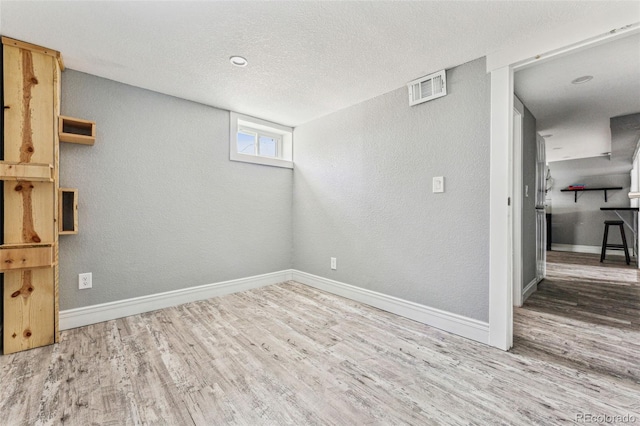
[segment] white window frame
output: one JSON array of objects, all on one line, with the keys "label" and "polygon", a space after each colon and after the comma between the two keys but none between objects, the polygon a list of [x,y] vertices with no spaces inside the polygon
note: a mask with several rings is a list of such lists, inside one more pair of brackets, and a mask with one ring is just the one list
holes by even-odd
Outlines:
[{"label": "white window frame", "polygon": [[[293,168],[293,129],[289,127],[252,117],[232,112],[230,114],[230,136],[229,140],[230,152],[230,160],[286,168]],[[237,138],[238,132],[249,134],[254,134],[256,137],[254,153],[250,154],[238,152],[238,145]],[[261,156],[259,152],[259,142],[260,136],[263,136],[276,139],[276,157]]]},{"label": "white window frame", "polygon": [[[254,151],[253,155],[268,158],[280,158],[282,153],[283,136],[278,134],[255,129],[244,125],[239,125],[237,133],[241,133],[253,135],[255,138]],[[260,137],[265,137],[270,138],[275,140],[276,144],[276,155],[274,156],[262,155],[260,152]]]}]

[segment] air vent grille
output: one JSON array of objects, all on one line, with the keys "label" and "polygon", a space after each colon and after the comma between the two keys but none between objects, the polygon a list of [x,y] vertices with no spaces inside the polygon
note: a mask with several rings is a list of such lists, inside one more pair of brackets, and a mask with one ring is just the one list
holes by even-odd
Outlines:
[{"label": "air vent grille", "polygon": [[446,70],[441,70],[441,71],[431,74],[408,83],[409,97],[409,101],[411,106],[431,100],[447,95],[446,86]]}]

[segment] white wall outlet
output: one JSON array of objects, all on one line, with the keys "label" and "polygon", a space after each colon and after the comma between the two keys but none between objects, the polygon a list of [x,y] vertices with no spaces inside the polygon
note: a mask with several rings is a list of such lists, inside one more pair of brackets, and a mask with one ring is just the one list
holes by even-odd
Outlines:
[{"label": "white wall outlet", "polygon": [[79,289],[87,289],[92,288],[92,273],[83,273],[79,274]]},{"label": "white wall outlet", "polygon": [[433,193],[443,193],[444,191],[444,177],[440,176],[441,177],[433,177]]},{"label": "white wall outlet", "polygon": [[334,270],[338,269],[337,268],[337,258],[333,257],[331,257],[330,260],[331,269]]}]

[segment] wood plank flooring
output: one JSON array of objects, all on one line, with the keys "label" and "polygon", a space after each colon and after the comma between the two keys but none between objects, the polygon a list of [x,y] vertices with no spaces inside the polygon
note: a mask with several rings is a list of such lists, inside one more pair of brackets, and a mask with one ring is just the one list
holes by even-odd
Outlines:
[{"label": "wood plank flooring", "polygon": [[[578,414],[611,415],[634,415],[640,422],[640,386],[636,367],[639,363],[637,317],[631,318],[638,305],[637,270],[596,271],[588,268],[582,272],[588,285],[612,274],[610,299],[626,289],[625,297],[635,294],[636,299],[614,314],[595,306],[598,297],[566,276],[574,266],[555,263],[550,255],[550,278],[516,315],[516,347],[510,352],[503,352],[376,309],[291,282],[189,304],[62,332],[62,341],[56,345],[0,357],[0,425],[58,424],[85,425],[160,425],[269,424],[319,425],[472,424],[545,425],[574,423]],[[575,285],[582,294],[570,296]],[[553,301],[554,294],[566,295]]]},{"label": "wood plank flooring", "polygon": [[538,289],[514,315],[514,353],[525,351],[539,351],[556,358],[558,362],[581,366],[638,385],[640,381],[640,271],[633,265],[626,265],[622,256],[608,256],[604,263],[599,263],[599,255],[563,252],[548,252],[547,267],[547,279],[538,285]]}]

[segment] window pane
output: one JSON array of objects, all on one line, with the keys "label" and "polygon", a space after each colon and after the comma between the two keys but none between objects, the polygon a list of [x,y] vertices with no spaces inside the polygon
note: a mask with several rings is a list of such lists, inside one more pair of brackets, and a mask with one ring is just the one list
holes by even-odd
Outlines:
[{"label": "window pane", "polygon": [[237,141],[238,145],[237,147],[238,153],[246,154],[251,155],[255,155],[255,135],[241,132],[238,132],[237,137]]},{"label": "window pane", "polygon": [[260,135],[259,140],[259,152],[261,156],[272,157],[276,157],[277,145],[277,139],[271,137]]}]

